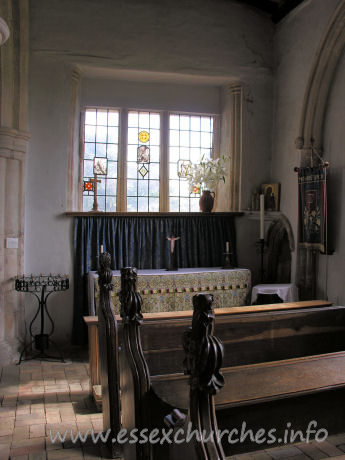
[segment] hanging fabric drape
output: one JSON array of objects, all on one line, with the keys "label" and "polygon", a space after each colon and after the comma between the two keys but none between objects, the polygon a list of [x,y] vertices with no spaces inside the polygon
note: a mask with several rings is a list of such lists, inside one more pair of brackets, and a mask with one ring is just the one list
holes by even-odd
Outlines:
[{"label": "hanging fabric drape", "polygon": [[316,249],[322,252],[326,252],[327,246],[327,199],[326,176],[327,166],[321,165],[314,167],[298,168],[299,200],[300,224],[300,246],[307,248]]},{"label": "hanging fabric drape", "polygon": [[231,252],[233,253],[232,264],[236,266],[236,241],[234,221],[233,216],[202,215],[198,216],[164,216],[160,217],[124,216],[83,216],[75,218],[74,231],[74,300],[73,341],[76,345],[86,342],[86,333],[83,321],[83,316],[88,314],[87,273],[91,270],[97,270],[101,244],[105,251],[112,255],[112,269],[117,270],[128,265],[140,269],[167,268],[169,259],[169,244],[167,237],[173,235],[180,238],[176,243],[176,258],[178,267],[209,267],[222,266],[225,243],[230,242]]}]

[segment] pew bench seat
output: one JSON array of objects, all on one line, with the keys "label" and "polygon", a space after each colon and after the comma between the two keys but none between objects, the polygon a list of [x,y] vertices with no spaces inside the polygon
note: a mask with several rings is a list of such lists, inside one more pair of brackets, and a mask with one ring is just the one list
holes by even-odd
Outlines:
[{"label": "pew bench seat", "polygon": [[[285,418],[304,411],[307,416],[314,417],[314,412],[309,409],[315,405],[315,399],[307,403],[301,399],[334,392],[334,407],[338,405],[339,391],[345,390],[345,307],[333,307],[330,301],[310,301],[223,308],[214,309],[215,333],[222,342],[225,350],[222,370],[225,380],[225,385],[221,392],[215,396],[218,424],[221,428],[230,426],[233,421],[237,422],[248,416],[245,420],[254,421],[261,427],[261,419],[266,417],[266,407],[270,406],[265,426],[273,426],[281,418],[281,411],[286,412]],[[193,315],[191,311],[144,313],[140,331],[140,346],[148,367],[152,393],[167,407],[188,410],[189,393],[188,378],[183,373],[184,354],[181,337],[183,332],[190,326]],[[119,430],[123,422],[119,419],[120,406],[127,408],[126,391],[120,390],[124,367],[117,364],[126,362],[126,358],[121,358],[124,349],[122,341],[125,324],[119,315],[114,315],[116,322],[116,332],[101,348],[101,355],[108,345],[107,358],[103,364],[102,381],[104,429]],[[328,400],[321,396],[318,412],[322,416],[328,406]],[[104,323],[100,336],[101,342],[107,334]],[[235,447],[231,446],[225,453],[236,453]],[[242,445],[242,449],[254,450],[252,445]],[[112,396],[117,401],[115,405],[111,401]],[[113,349],[114,357],[109,358]],[[286,400],[291,407],[284,405]],[[281,422],[280,430],[285,429]]]},{"label": "pew bench seat", "polygon": [[[229,367],[221,369],[225,382],[224,388],[215,398],[217,408],[238,406],[271,401],[319,392],[331,389],[345,388],[345,351],[331,353],[248,365]],[[189,404],[188,385],[188,377],[181,373],[161,375],[151,376],[151,382],[156,395],[169,404],[180,409],[188,409]]]},{"label": "pew bench seat", "polygon": [[[88,329],[89,350],[90,381],[93,395],[96,401],[97,407],[101,407],[102,403],[100,393],[99,357],[98,322],[98,316],[83,316]],[[293,310],[304,308],[318,308],[332,305],[332,303],[324,300],[312,300],[314,301],[292,302],[265,305],[247,306],[240,307],[218,308],[215,311],[215,317],[229,314],[234,315],[241,315],[245,313],[251,314],[263,312]],[[143,313],[144,324],[150,322],[153,327],[156,323],[158,328],[163,320],[176,321],[185,319],[190,320],[193,313],[192,309],[183,311],[151,313]],[[116,314],[116,321],[120,324],[122,320],[120,316]],[[144,352],[147,358],[150,354],[150,350],[146,350],[144,345]],[[173,349],[170,345],[167,348],[167,355],[169,355]],[[179,342],[177,349],[181,351]]]}]

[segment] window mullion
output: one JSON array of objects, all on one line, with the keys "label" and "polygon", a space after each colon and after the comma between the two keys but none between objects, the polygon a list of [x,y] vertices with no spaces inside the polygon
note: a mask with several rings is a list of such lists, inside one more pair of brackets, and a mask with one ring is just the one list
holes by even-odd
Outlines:
[{"label": "window mullion", "polygon": [[160,136],[161,141],[160,168],[160,212],[169,212],[169,153],[168,147],[169,133],[169,116],[168,112],[164,111],[161,115],[160,128],[161,135]]},{"label": "window mullion", "polygon": [[213,127],[212,146],[212,158],[219,158],[220,154],[220,118],[219,116],[215,116],[213,117],[214,123]]},{"label": "window mullion", "polygon": [[78,191],[79,189],[78,198],[78,210],[83,212],[83,189],[84,167],[84,153],[85,145],[84,141],[85,131],[85,109],[80,112],[80,120],[79,143],[79,154],[78,177]]},{"label": "window mullion", "polygon": [[125,212],[127,208],[127,149],[128,127],[128,111],[125,109],[121,109],[120,114],[120,122],[119,126],[120,130],[119,143],[118,166],[118,173],[117,196],[117,210],[120,212]]}]

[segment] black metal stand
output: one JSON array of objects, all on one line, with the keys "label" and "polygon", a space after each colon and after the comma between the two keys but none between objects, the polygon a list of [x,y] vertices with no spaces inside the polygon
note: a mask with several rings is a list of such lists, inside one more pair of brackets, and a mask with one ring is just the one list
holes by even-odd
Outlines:
[{"label": "black metal stand", "polygon": [[[64,291],[69,288],[69,280],[67,275],[62,276],[56,275],[23,276],[21,277],[17,277],[15,281],[15,289],[20,292],[30,292],[38,299],[38,309],[31,322],[29,328],[30,335],[33,340],[25,346],[20,355],[18,366],[22,361],[35,359],[60,360],[64,363],[64,358],[57,345],[50,338],[54,331],[54,322],[47,309],[47,299],[52,292]],[[40,313],[40,334],[34,335],[32,331],[33,324],[38,316]],[[49,348],[49,344],[53,344],[60,356],[51,356],[44,351]],[[26,352],[33,344],[38,353],[23,359],[23,357]],[[49,334],[45,333],[45,312],[51,322],[51,328]]]}]

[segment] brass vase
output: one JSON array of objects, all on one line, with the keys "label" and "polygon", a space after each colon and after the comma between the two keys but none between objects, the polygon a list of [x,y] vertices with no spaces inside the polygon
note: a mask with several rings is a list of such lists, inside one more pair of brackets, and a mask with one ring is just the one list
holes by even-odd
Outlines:
[{"label": "brass vase", "polygon": [[199,200],[199,206],[201,211],[204,212],[211,212],[213,208],[214,203],[215,193],[208,190],[203,190],[201,196]]}]

